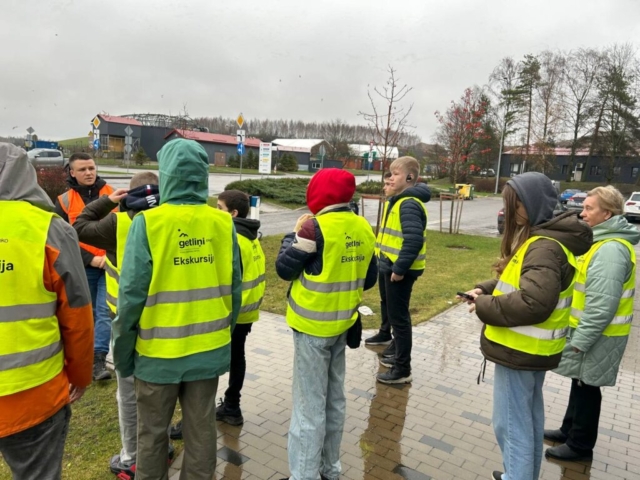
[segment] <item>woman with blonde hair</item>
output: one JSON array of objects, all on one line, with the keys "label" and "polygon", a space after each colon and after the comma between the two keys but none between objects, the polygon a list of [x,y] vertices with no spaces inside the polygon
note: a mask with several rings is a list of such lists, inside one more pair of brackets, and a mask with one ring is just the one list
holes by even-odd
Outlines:
[{"label": "woman with blonde hair", "polygon": [[558,366],[562,353],[568,328],[576,262],[574,257],[588,252],[592,241],[591,229],[573,214],[567,213],[555,218],[553,212],[557,202],[557,192],[548,177],[538,172],[527,172],[509,180],[503,190],[505,221],[505,232],[501,247],[501,257],[496,266],[498,278],[478,285],[469,294],[478,317],[484,323],[480,343],[484,359],[495,362],[493,424],[498,443],[502,452],[505,473],[494,471],[491,478],[495,480],[538,480],[543,449],[544,411],[542,388],[546,372]]},{"label": "woman with blonde hair", "polygon": [[567,410],[561,427],[557,430],[545,430],[545,439],[562,444],[545,450],[546,457],[567,461],[590,460],[597,439],[601,402],[600,386],[615,386],[619,366],[626,347],[633,317],[636,263],[634,247],[640,240],[640,232],[623,217],[624,197],[615,187],[596,187],[588,193],[583,205],[582,218],[593,228],[594,242],[589,252],[578,260],[579,269],[572,306],[568,339],[560,364],[555,373],[571,378],[572,382]]}]

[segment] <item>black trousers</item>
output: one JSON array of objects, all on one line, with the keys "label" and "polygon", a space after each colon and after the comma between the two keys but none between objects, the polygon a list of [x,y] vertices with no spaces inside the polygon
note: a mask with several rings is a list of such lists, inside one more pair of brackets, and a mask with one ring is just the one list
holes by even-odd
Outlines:
[{"label": "black trousers", "polygon": [[381,315],[382,319],[381,332],[393,332],[396,354],[395,358],[396,368],[403,374],[411,373],[412,325],[409,307],[412,289],[416,279],[410,276],[405,276],[400,282],[391,282],[391,273],[379,273],[379,283],[381,302]]},{"label": "black trousers", "polygon": [[246,370],[246,366],[245,347],[246,339],[252,328],[252,324],[243,324],[237,323],[231,337],[231,354],[229,378],[229,384],[225,394],[225,404],[230,408],[235,408],[239,407],[242,387],[244,382]]},{"label": "black trousers", "polygon": [[580,453],[588,453],[592,451],[596,443],[598,432],[598,427],[601,408],[601,392],[599,387],[592,386],[581,383],[576,379],[572,379],[572,382],[568,406],[566,411],[561,430],[568,438],[566,444],[574,450]]}]

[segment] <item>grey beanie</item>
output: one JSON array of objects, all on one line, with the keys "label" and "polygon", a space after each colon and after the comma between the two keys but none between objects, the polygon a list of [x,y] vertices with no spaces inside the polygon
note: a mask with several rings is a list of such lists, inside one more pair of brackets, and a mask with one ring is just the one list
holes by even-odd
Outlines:
[{"label": "grey beanie", "polygon": [[535,226],[550,221],[553,217],[553,213],[558,201],[558,194],[550,179],[544,174],[537,172],[527,172],[514,177],[507,182],[515,191],[518,197],[523,204],[529,218],[530,225]]}]

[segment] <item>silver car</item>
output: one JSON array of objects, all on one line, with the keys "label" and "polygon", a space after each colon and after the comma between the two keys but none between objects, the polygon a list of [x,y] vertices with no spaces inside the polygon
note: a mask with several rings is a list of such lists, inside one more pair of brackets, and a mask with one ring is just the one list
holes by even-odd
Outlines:
[{"label": "silver car", "polygon": [[54,149],[37,148],[27,152],[29,160],[37,168],[42,167],[59,166],[64,167],[68,163],[68,159],[65,159],[61,151]]}]

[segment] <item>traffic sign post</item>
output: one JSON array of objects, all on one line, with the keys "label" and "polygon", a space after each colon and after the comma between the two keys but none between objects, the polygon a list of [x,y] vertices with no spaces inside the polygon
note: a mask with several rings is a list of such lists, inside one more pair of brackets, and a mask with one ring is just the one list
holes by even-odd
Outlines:
[{"label": "traffic sign post", "polygon": [[244,117],[242,113],[240,113],[236,120],[239,130],[237,130],[237,150],[240,157],[240,174],[239,179],[242,180],[242,175],[243,157],[245,150],[244,144],[246,131],[242,129],[244,122]]}]

